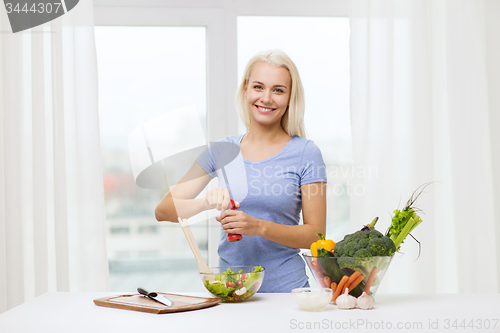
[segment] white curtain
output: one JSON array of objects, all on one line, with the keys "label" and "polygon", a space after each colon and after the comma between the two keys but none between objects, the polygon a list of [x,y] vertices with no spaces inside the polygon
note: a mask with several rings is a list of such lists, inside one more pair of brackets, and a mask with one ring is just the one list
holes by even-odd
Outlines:
[{"label": "white curtain", "polygon": [[0,108],[0,313],[48,291],[104,291],[108,289],[108,271],[105,242],[105,221],[97,105],[97,69],[93,25],[93,1],[82,1],[70,12],[50,22],[23,32],[12,34],[5,11],[0,11]]},{"label": "white curtain", "polygon": [[379,292],[398,293],[415,293],[498,292],[500,288],[500,227],[499,195],[500,139],[499,131],[500,93],[500,24],[500,1],[475,0],[350,0],[351,44],[351,102],[354,169],[359,172],[353,181],[356,191],[352,198],[351,225],[353,231],[379,215],[378,230],[385,232],[396,208],[403,208],[412,191],[423,183],[434,181],[418,199],[416,206],[421,209],[423,222],[412,234],[421,244],[420,258],[418,244],[409,237],[401,247],[402,254],[397,254],[382,283]]}]

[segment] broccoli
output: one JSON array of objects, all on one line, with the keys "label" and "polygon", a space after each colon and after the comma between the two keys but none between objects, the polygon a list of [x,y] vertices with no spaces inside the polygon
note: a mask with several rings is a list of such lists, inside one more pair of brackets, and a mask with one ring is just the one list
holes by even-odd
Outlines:
[{"label": "broccoli", "polygon": [[360,230],[352,234],[346,235],[342,241],[340,241],[335,245],[334,252],[334,257],[362,257],[385,256],[392,256],[396,250],[394,243],[389,237],[385,236],[376,230]]},{"label": "broccoli", "polygon": [[[392,255],[397,251],[393,241],[389,237],[385,236],[375,229],[366,228],[345,236],[343,240],[339,241],[335,246],[334,251],[334,256],[338,258],[337,262],[340,269],[347,272],[360,271],[361,274],[367,278],[375,266],[380,271],[386,268]],[[363,284],[358,288],[354,289],[351,294],[355,296],[362,293]],[[371,285],[378,285],[379,281],[376,276]],[[370,226],[373,227],[377,220],[374,220]]]}]

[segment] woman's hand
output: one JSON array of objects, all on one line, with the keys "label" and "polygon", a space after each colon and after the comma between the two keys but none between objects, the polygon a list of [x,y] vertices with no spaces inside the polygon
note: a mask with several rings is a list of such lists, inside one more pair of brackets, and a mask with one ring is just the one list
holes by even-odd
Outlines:
[{"label": "woman's hand", "polygon": [[231,198],[229,190],[219,187],[217,187],[208,191],[204,199],[205,210],[213,209],[222,210],[226,210],[229,206]]},{"label": "woman's hand", "polygon": [[[239,234],[247,236],[256,236],[261,234],[260,225],[260,220],[250,216],[243,211],[235,210],[226,210],[219,217],[215,217],[217,221],[221,222],[224,232],[231,234]],[[238,202],[235,202],[236,208],[240,206]]]}]

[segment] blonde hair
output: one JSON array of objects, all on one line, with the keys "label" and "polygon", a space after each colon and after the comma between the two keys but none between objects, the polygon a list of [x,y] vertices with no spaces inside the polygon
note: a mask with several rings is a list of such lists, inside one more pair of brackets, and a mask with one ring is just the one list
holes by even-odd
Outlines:
[{"label": "blonde hair", "polygon": [[272,66],[283,67],[287,69],[290,75],[292,84],[289,105],[287,110],[282,117],[281,128],[291,136],[297,135],[305,138],[306,134],[304,122],[304,114],[305,110],[304,93],[303,86],[297,68],[289,56],[284,52],[278,49],[262,51],[254,55],[249,61],[245,69],[243,78],[236,95],[236,109],[246,128],[248,133],[251,121],[250,112],[245,97],[245,90],[247,87],[251,72],[256,64],[261,62],[265,62]]}]

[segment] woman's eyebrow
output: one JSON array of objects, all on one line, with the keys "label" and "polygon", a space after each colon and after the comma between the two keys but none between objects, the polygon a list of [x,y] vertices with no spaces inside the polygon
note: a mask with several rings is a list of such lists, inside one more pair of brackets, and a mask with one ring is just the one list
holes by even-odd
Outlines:
[{"label": "woman's eyebrow", "polygon": [[[254,81],[251,83],[263,85],[265,84],[259,81]],[[275,85],[272,87],[282,87],[286,89],[288,88],[284,85]]]}]

